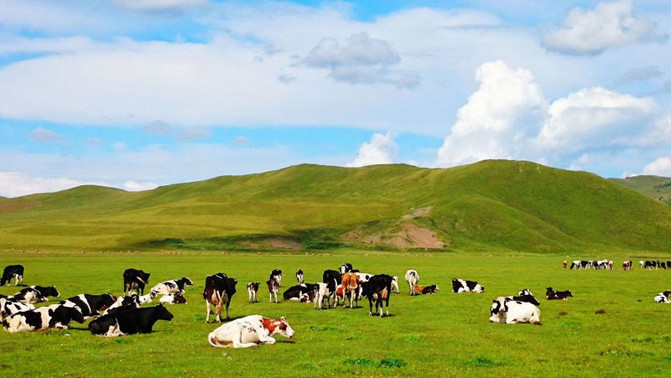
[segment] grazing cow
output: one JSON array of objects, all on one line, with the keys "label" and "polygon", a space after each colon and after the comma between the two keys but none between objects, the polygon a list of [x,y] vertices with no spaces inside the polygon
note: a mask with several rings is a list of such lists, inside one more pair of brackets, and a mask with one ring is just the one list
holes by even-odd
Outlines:
[{"label": "grazing cow", "polygon": [[248,302],[250,303],[254,303],[258,302],[257,297],[257,293],[259,289],[260,285],[260,282],[250,282],[247,284],[248,296]]},{"label": "grazing cow", "polygon": [[207,312],[206,323],[209,323],[210,313],[210,305],[215,306],[217,322],[221,322],[221,313],[225,305],[226,313],[226,319],[230,319],[229,311],[230,301],[236,290],[237,279],[228,277],[225,273],[218,273],[214,275],[206,277],[203,296],[206,302]]},{"label": "grazing cow", "polygon": [[490,310],[490,322],[494,322],[504,324],[530,323],[538,325],[541,325],[540,318],[540,310],[531,303],[527,302],[519,301],[504,297],[501,297],[494,300]]},{"label": "grazing cow", "polygon": [[60,302],[61,304],[78,307],[85,318],[94,317],[100,315],[100,311],[103,311],[112,306],[116,300],[112,294],[90,295],[92,294],[80,294]]},{"label": "grazing cow", "polygon": [[671,291],[665,291],[660,293],[655,296],[654,301],[658,303],[671,303],[671,300],[669,299],[671,296]]},{"label": "grazing cow", "polygon": [[414,289],[414,291],[415,295],[420,294],[436,294],[434,293],[440,289],[437,285],[421,286],[423,285],[416,285]]},{"label": "grazing cow", "polygon": [[418,271],[410,269],[412,270],[407,270],[405,274],[405,279],[409,286],[409,295],[416,295],[415,288],[419,281],[419,276]]},{"label": "grazing cow", "polygon": [[273,279],[273,278],[277,281],[278,285],[281,285],[282,275],[282,270],[280,269],[276,269],[272,270],[269,277],[269,281]]},{"label": "grazing cow", "polygon": [[173,315],[161,304],[154,307],[140,308],[130,308],[105,315],[93,320],[89,324],[89,329],[93,335],[113,337],[132,334],[147,333],[153,332],[153,325],[159,320],[163,320],[172,321]]},{"label": "grazing cow", "polygon": [[[358,308],[358,297],[357,293],[360,285],[359,278],[355,273],[345,273],[342,277],[341,287],[342,287],[344,296],[349,297],[350,301],[350,308],[354,308],[353,307],[355,301]],[[345,302],[343,297],[343,309],[345,306]]]},{"label": "grazing cow", "polygon": [[17,313],[6,318],[2,321],[4,329],[9,332],[17,332],[41,330],[50,328],[67,329],[72,320],[81,323],[85,321],[84,317],[78,308],[63,304],[56,304],[48,306]]},{"label": "grazing cow", "polygon": [[623,262],[622,266],[622,270],[627,271],[631,270],[632,268],[632,262],[631,260],[627,260]]},{"label": "grazing cow", "polygon": [[315,293],[314,304],[314,309],[322,309],[324,304],[326,303],[327,308],[332,306],[330,305],[335,302],[332,299],[336,291],[331,291],[329,284],[325,283],[316,283],[314,289]]},{"label": "grazing cow", "polygon": [[400,294],[400,290],[398,280],[398,276],[392,276],[392,287],[398,295],[399,292]]},{"label": "grazing cow", "polygon": [[377,313],[379,307],[380,317],[383,317],[383,300],[386,305],[386,315],[389,316],[389,300],[391,295],[392,277],[386,274],[374,275],[367,283],[362,284],[363,290],[363,295],[367,297],[369,301],[369,315],[373,315],[372,308],[373,299],[375,301]]},{"label": "grazing cow", "polygon": [[159,303],[164,304],[186,304],[187,302],[186,298],[180,293],[173,293],[175,294],[170,294],[164,295],[159,299]]},{"label": "grazing cow", "polygon": [[555,291],[550,287],[548,287],[546,293],[546,299],[551,300],[565,300],[569,297],[573,297],[572,293],[568,290],[564,291]]},{"label": "grazing cow", "polygon": [[288,338],[292,338],[296,334],[284,317],[278,319],[268,318],[258,315],[250,315],[243,318],[237,319],[223,325],[216,329],[208,335],[208,340],[211,345],[215,347],[221,347],[244,348],[255,346],[262,344],[273,344],[277,341],[271,336],[278,334]]},{"label": "grazing cow", "polygon": [[351,263],[345,263],[340,266],[340,274],[342,275],[346,273],[351,272],[353,271],[353,267]]},{"label": "grazing cow", "polygon": [[[284,290],[283,296],[284,300],[287,300],[303,302],[306,301],[306,297],[314,296],[315,284],[308,284],[305,283],[297,285],[291,287],[285,291]],[[312,300],[309,301],[312,302]]]},{"label": "grazing cow", "polygon": [[12,297],[2,297],[0,300],[0,322],[6,318],[19,312],[31,310],[35,308],[32,304],[25,304],[21,302],[17,301]]},{"label": "grazing cow", "polygon": [[275,303],[278,303],[278,294],[280,285],[278,281],[272,276],[271,277],[270,281],[266,281],[268,288],[269,292],[270,302],[274,301],[273,300],[273,295],[275,299]]},{"label": "grazing cow", "polygon": [[564,260],[563,263],[563,268],[566,269],[567,268],[567,264],[568,264],[566,260]]},{"label": "grazing cow", "polygon": [[14,299],[20,302],[27,304],[31,304],[35,303],[48,301],[48,296],[56,297],[60,297],[60,294],[57,289],[53,286],[45,287],[35,285],[37,286],[32,286],[23,289],[13,296]]},{"label": "grazing cow", "polygon": [[153,295],[153,297],[160,295],[165,295],[178,293],[185,294],[185,286],[192,286],[193,284],[192,280],[187,277],[180,278],[182,279],[165,281],[154,286],[150,291]]},{"label": "grazing cow", "polygon": [[300,268],[296,273],[296,278],[299,285],[304,283],[304,274],[302,270]]},{"label": "grazing cow", "polygon": [[118,297],[113,304],[106,309],[102,314],[105,315],[129,308],[140,308],[141,304],[138,294],[130,294],[132,295]]},{"label": "grazing cow", "polygon": [[456,293],[462,293],[466,292],[477,293],[482,293],[485,291],[485,287],[474,281],[458,279],[456,278],[452,278],[453,292]]},{"label": "grazing cow", "polygon": [[139,290],[140,295],[144,295],[144,290],[145,286],[149,281],[150,273],[147,273],[141,270],[134,269],[126,269],[123,274],[124,285],[124,289],[123,291],[124,295],[130,294],[131,290]]},{"label": "grazing cow", "polygon": [[23,285],[24,273],[24,267],[21,265],[9,265],[4,268],[3,274],[0,282],[0,286],[4,286],[6,282],[11,287],[11,279],[14,278],[15,280],[15,286],[19,286],[19,282]]}]

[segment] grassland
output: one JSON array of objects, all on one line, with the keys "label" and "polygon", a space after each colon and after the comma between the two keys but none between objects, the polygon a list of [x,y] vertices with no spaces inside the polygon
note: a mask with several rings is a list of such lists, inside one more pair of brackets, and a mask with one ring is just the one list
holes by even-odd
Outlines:
[{"label": "grassland", "polygon": [[[187,289],[188,304],[169,307],[175,316],[172,322],[158,322],[152,334],[110,339],[94,337],[79,323],[71,330],[14,334],[0,332],[0,375],[140,376],[195,376],[199,375],[254,376],[419,376],[669,376],[671,372],[671,306],[651,302],[655,294],[670,287],[671,271],[611,271],[571,271],[561,268],[561,261],[577,258],[601,258],[610,256],[585,252],[580,255],[514,253],[499,250],[495,253],[397,252],[341,250],[305,253],[237,253],[177,251],[167,252],[3,252],[0,264],[21,263],[26,267],[26,284],[56,285],[64,298],[81,293],[120,293],[122,288],[121,272],[131,266],[151,272],[151,283],[188,275],[197,284]],[[267,292],[260,290],[261,303],[249,304],[244,287],[247,281],[265,281],[272,268],[284,270],[283,289],[294,283],[293,272],[301,267],[308,282],[318,281],[324,269],[335,268],[347,260],[364,272],[402,275],[409,267],[419,270],[422,284],[438,284],[441,289],[436,295],[408,297],[406,284],[401,283],[401,293],[392,295],[390,318],[370,317],[366,308],[315,311],[310,304],[268,302]],[[222,271],[240,280],[231,308],[233,318],[247,315],[286,316],[297,335],[291,341],[278,336],[278,344],[243,350],[210,348],[205,336],[218,325],[204,323],[205,307],[201,296],[205,276]],[[498,295],[510,295],[526,287],[542,298],[546,286],[573,291],[575,297],[565,301],[541,301],[541,326],[492,324],[488,322],[490,301]],[[451,294],[450,279],[454,277],[477,280],[486,286],[485,294]],[[621,258],[651,257],[648,252],[619,252]],[[1,294],[12,294],[16,288],[1,287]],[[669,255],[654,255],[666,259]]]},{"label": "grassland", "polygon": [[639,176],[630,177],[623,179],[612,179],[613,181],[661,202],[671,205],[671,178],[665,177],[646,175]]}]

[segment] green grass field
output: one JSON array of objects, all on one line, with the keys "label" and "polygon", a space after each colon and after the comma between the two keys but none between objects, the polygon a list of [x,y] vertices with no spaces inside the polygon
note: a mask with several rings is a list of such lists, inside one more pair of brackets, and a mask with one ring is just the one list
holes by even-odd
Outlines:
[{"label": "green grass field", "polygon": [[[576,255],[509,253],[431,253],[343,251],[304,254],[188,252],[101,253],[4,252],[0,265],[20,263],[26,267],[25,283],[57,286],[64,298],[82,293],[122,293],[122,270],[133,267],[151,272],[150,284],[187,275],[196,283],[187,289],[188,304],[168,307],[175,316],[172,322],[158,321],[152,334],[109,338],[93,337],[84,326],[74,322],[71,330],[12,334],[0,331],[1,376],[31,375],[114,376],[195,376],[199,375],[252,376],[417,376],[511,376],[671,376],[671,306],[652,302],[655,294],[671,287],[671,271],[642,271],[637,263],[644,252],[617,257],[615,271],[571,271],[562,268],[562,261],[583,258],[609,258],[605,255]],[[280,268],[285,272],[282,291],[296,283],[292,273],[301,267],[307,282],[319,281],[324,269],[333,269],[348,261],[361,271],[402,276],[409,267],[419,271],[422,284],[438,284],[441,289],[436,295],[408,297],[406,282],[401,282],[401,293],[392,295],[389,318],[368,317],[367,301],[354,310],[340,308],[317,311],[310,305],[291,302],[268,303],[267,289],[260,289],[260,303],[247,304],[246,282],[266,280],[272,268]],[[278,343],[250,349],[231,350],[210,347],[205,336],[219,325],[205,323],[205,307],[202,295],[205,276],[221,271],[239,279],[238,290],[231,303],[232,318],[255,314],[274,317],[285,316],[297,334],[291,341],[278,336]],[[492,324],[488,322],[491,300],[500,295],[511,295],[523,288],[530,288],[540,300],[542,326]],[[452,294],[451,277],[477,280],[487,288],[484,294]],[[544,301],[546,286],[571,290],[575,297],[565,301]],[[624,272],[618,269],[623,256],[635,261],[634,271]],[[1,287],[1,294],[14,294],[15,287]]]}]

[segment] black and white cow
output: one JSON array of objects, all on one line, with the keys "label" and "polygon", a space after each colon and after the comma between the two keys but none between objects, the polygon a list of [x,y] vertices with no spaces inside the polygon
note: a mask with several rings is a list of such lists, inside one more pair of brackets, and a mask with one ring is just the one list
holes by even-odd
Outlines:
[{"label": "black and white cow", "polygon": [[569,297],[573,297],[572,293],[568,290],[562,291],[554,291],[551,286],[546,289],[546,299],[551,300],[565,300]]},{"label": "black and white cow", "polygon": [[257,294],[260,286],[260,282],[250,282],[247,284],[248,296],[248,302],[250,303],[254,303],[258,302],[257,298]]},{"label": "black and white cow", "polygon": [[654,299],[654,301],[657,303],[671,303],[671,300],[669,299],[671,296],[671,291],[667,291],[669,290],[657,294]]},{"label": "black and white cow", "polygon": [[304,274],[302,270],[300,268],[296,273],[296,277],[298,284],[303,284],[304,282]]},{"label": "black and white cow", "polygon": [[232,296],[236,293],[237,278],[230,278],[224,273],[218,273],[211,276],[207,276],[205,282],[205,287],[203,297],[206,302],[207,313],[206,318],[206,323],[209,323],[209,320],[211,311],[210,306],[214,306],[217,322],[221,322],[221,313],[224,308],[226,309],[226,319],[230,319],[229,310],[230,303]]},{"label": "black and white cow", "polygon": [[75,321],[81,323],[85,321],[84,317],[78,308],[62,304],[56,304],[31,310],[20,312],[3,319],[2,323],[5,330],[9,332],[17,332],[41,330],[50,328],[67,329],[71,321]]},{"label": "black and white cow", "polygon": [[391,276],[384,274],[372,276],[369,281],[362,284],[362,290],[363,296],[367,297],[369,301],[369,315],[373,315],[372,305],[375,300],[376,311],[377,313],[379,307],[380,317],[383,317],[383,302],[386,306],[386,315],[389,316],[389,301],[392,291],[392,282],[393,278]]},{"label": "black and white cow", "polygon": [[159,299],[159,303],[164,304],[186,304],[187,302],[186,298],[180,293],[175,293],[171,294],[164,295]]},{"label": "black and white cow", "polygon": [[20,302],[27,304],[31,304],[35,303],[48,301],[48,297],[60,297],[60,294],[57,289],[53,286],[47,286],[49,287],[35,285],[21,290],[13,296],[14,299]]},{"label": "black and white cow", "polygon": [[485,291],[485,287],[481,285],[475,281],[465,280],[454,278],[452,279],[453,293],[482,293]]},{"label": "black and white cow", "polygon": [[353,267],[351,263],[344,263],[340,266],[339,270],[341,275],[353,271]]},{"label": "black and white cow", "polygon": [[116,299],[113,295],[109,294],[94,295],[88,294],[81,294],[61,301],[61,304],[68,305],[71,307],[77,306],[85,318],[99,316],[101,311],[103,311],[110,307],[115,303]]},{"label": "black and white cow", "polygon": [[147,333],[153,332],[153,325],[159,320],[172,320],[173,316],[161,303],[155,307],[139,308],[130,308],[110,314],[102,316],[89,322],[89,329],[93,335],[113,337],[132,334]]},{"label": "black and white cow", "polygon": [[140,298],[136,293],[126,296],[121,296],[117,298],[114,303],[105,310],[104,309],[103,315],[109,314],[129,308],[141,308],[141,303]]},{"label": "black and white cow", "polygon": [[323,282],[327,284],[329,289],[330,293],[334,294],[336,290],[337,286],[339,286],[342,282],[342,275],[338,271],[332,270],[325,270],[323,274]]},{"label": "black and white cow", "polygon": [[273,279],[275,279],[280,286],[281,286],[282,274],[282,270],[280,269],[275,269],[273,270],[272,270],[269,277],[269,281]]},{"label": "black and white cow", "polygon": [[284,300],[288,300],[302,302],[312,301],[310,297],[314,298],[315,284],[310,284],[302,283],[304,284],[295,285],[284,291],[283,296]]},{"label": "black and white cow", "polygon": [[3,274],[0,282],[0,286],[4,286],[6,282],[11,287],[11,279],[15,277],[15,286],[19,286],[19,282],[23,285],[24,273],[24,267],[21,265],[9,265],[4,268]]},{"label": "black and white cow", "polygon": [[506,324],[529,323],[541,325],[540,318],[540,311],[536,306],[529,302],[519,301],[504,297],[499,297],[493,301],[493,303],[490,309],[490,322]]},{"label": "black and white cow", "polygon": [[124,285],[124,289],[123,291],[124,295],[130,294],[131,290],[139,290],[140,294],[144,296],[144,289],[149,281],[150,273],[147,273],[141,270],[134,269],[126,269],[123,274]]},{"label": "black and white cow", "polygon": [[153,295],[153,297],[160,295],[165,295],[178,293],[183,294],[185,293],[185,286],[192,286],[193,284],[192,280],[187,277],[182,277],[181,279],[165,281],[154,286],[150,291]]},{"label": "black and white cow", "polygon": [[274,296],[275,302],[276,303],[278,303],[278,295],[280,284],[275,277],[276,276],[271,276],[270,280],[266,281],[267,286],[269,291],[270,302],[272,302]]},{"label": "black and white cow", "polygon": [[419,275],[417,271],[413,269],[411,269],[406,271],[405,275],[405,279],[409,286],[409,295],[416,295],[415,288],[416,286],[419,282]]},{"label": "black and white cow", "polygon": [[334,299],[335,291],[331,291],[327,283],[320,282],[315,284],[314,289],[314,309],[322,309],[325,304],[327,309],[335,305]]},{"label": "black and white cow", "polygon": [[0,300],[0,322],[6,318],[19,312],[31,310],[35,308],[32,304],[25,304],[16,300],[12,297],[2,297]]}]

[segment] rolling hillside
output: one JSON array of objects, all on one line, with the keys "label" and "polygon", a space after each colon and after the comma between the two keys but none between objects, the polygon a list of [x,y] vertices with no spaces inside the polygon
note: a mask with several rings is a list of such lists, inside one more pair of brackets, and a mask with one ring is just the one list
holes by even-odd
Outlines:
[{"label": "rolling hillside", "polygon": [[401,165],[385,165],[360,168],[348,168],[302,165],[256,175],[219,177],[205,181],[167,186],[144,192],[131,193],[109,188],[86,186],[51,194],[40,194],[0,201],[0,238],[4,249],[104,250],[187,249],[229,250],[242,249],[326,249],[344,246],[376,248],[470,249],[483,250],[504,249],[542,252],[593,249],[617,249],[663,251],[671,250],[671,207],[593,174],[560,170],[526,162],[508,161],[484,161],[476,164],[448,169],[430,169]]},{"label": "rolling hillside", "polygon": [[642,176],[636,176],[623,179],[612,179],[613,181],[632,189],[661,202],[671,205],[671,178],[665,177],[644,175]]}]

